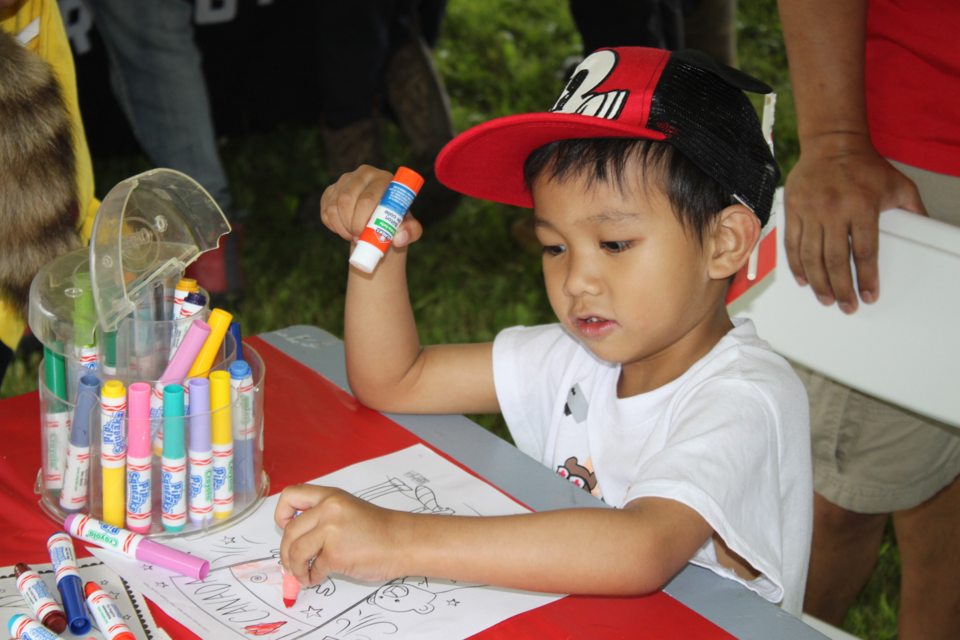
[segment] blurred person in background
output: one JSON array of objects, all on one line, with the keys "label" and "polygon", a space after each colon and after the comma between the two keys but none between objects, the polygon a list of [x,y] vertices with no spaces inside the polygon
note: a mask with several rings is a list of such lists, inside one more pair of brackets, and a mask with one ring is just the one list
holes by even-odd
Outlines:
[{"label": "blurred person in background", "polygon": [[89,239],[99,202],[95,199],[92,166],[78,106],[74,62],[56,0],[0,0],[0,173],[0,384],[26,329],[29,289],[34,276],[44,265],[67,252],[81,248]]}]

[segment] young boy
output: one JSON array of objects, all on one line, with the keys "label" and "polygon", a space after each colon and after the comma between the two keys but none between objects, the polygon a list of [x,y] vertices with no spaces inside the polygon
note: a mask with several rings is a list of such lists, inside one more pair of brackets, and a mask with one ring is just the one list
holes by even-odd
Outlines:
[{"label": "young boy", "polygon": [[[284,530],[281,561],[304,584],[316,584],[333,571],[369,581],[421,575],[548,592],[639,595],[662,587],[688,560],[744,585],[799,616],[808,560],[812,518],[808,412],[805,391],[787,363],[758,338],[750,320],[730,320],[724,301],[730,279],[746,264],[769,215],[779,172],[762,135],[757,117],[742,89],[768,93],[766,85],[698,53],[623,48],[598,51],[583,62],[550,112],[506,117],[475,127],[450,143],[437,160],[437,174],[446,185],[469,195],[534,208],[547,292],[560,324],[503,330],[493,343],[420,347],[406,286],[405,261],[409,245],[420,237],[421,226],[409,216],[373,275],[350,270],[344,327],[350,387],[361,402],[378,410],[403,413],[503,413],[519,448],[617,509],[577,509],[504,517],[434,517],[383,510],[336,489],[304,485],[284,489],[274,517]],[[363,166],[328,189],[321,205],[325,225],[355,242],[392,176]]]}]

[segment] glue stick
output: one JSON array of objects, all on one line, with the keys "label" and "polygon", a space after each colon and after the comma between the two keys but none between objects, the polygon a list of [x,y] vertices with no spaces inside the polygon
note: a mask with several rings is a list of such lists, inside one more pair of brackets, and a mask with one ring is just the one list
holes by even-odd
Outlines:
[{"label": "glue stick", "polygon": [[394,177],[373,213],[367,226],[362,232],[349,261],[351,265],[366,273],[372,273],[379,261],[385,253],[424,181],[420,175],[408,168],[400,167]]}]

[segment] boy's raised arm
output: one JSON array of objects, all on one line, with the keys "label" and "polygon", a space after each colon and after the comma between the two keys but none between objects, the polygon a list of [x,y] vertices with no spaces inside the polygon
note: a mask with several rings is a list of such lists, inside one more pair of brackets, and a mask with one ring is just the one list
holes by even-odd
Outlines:
[{"label": "boy's raised arm", "polygon": [[[422,235],[422,226],[408,213],[384,257],[372,274],[366,274],[351,266],[348,281],[344,331],[348,380],[354,395],[364,404],[377,410],[401,413],[489,413],[499,411],[493,380],[492,344],[449,345],[425,348],[421,347],[408,293],[405,266],[408,247]],[[321,217],[326,226],[344,238],[355,243],[392,179],[392,174],[366,165],[353,172],[346,174],[324,192],[321,202]]]}]

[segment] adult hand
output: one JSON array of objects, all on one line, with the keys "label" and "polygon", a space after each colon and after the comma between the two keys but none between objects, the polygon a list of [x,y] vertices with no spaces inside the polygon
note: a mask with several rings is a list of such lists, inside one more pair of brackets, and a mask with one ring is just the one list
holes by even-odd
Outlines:
[{"label": "adult hand", "polygon": [[877,265],[880,212],[897,207],[922,215],[927,215],[915,184],[895,168],[879,154],[865,134],[824,134],[805,142],[800,159],[787,178],[785,193],[786,220],[785,243],[790,268],[800,286],[810,284],[820,302],[828,306],[837,301],[843,313],[852,314],[859,308],[850,265],[851,252],[856,266],[856,280],[861,299],[868,304],[876,301],[879,295],[879,278]]},{"label": "adult hand", "polygon": [[[330,573],[339,573],[364,581],[383,581],[402,576],[398,560],[404,549],[403,541],[410,514],[377,507],[339,489],[304,484],[286,487],[281,493],[275,513],[275,521],[284,531],[280,549],[282,566],[304,586],[320,584]],[[294,519],[296,510],[303,512]]]},{"label": "adult hand", "polygon": [[[393,174],[367,165],[363,165],[356,170],[342,175],[336,183],[327,187],[321,198],[321,219],[327,227],[345,239],[356,242],[392,180]],[[399,248],[416,241],[422,234],[422,226],[408,211],[391,244]]]}]

